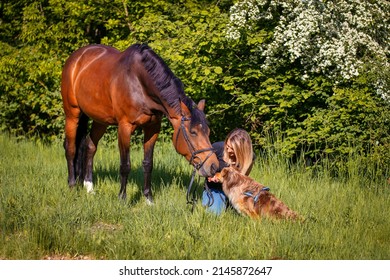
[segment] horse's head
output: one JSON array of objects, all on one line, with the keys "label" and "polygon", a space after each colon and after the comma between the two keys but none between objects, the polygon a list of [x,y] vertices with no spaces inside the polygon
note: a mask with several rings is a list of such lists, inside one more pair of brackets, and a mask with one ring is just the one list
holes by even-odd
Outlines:
[{"label": "horse's head", "polygon": [[205,104],[205,100],[201,100],[198,105],[193,108],[188,108],[185,104],[181,102],[181,106],[182,116],[173,123],[174,128],[173,141],[176,151],[187,159],[197,170],[201,176],[208,177],[213,177],[219,166],[219,162],[209,140],[209,135],[210,131],[203,112]]}]

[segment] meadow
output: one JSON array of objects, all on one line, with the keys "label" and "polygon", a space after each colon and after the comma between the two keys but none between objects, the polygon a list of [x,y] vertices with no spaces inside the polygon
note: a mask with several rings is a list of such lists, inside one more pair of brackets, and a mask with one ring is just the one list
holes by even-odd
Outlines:
[{"label": "meadow", "polygon": [[[0,134],[0,259],[114,259],[143,260],[154,259],[205,260],[220,259],[228,260],[243,259],[325,260],[390,259],[390,186],[385,177],[374,176],[375,172],[363,172],[359,165],[359,155],[353,155],[345,164],[345,172],[336,178],[325,165],[318,171],[299,163],[293,164],[278,154],[268,153],[257,157],[251,177],[270,187],[272,192],[291,208],[305,217],[305,222],[277,221],[266,219],[255,221],[229,210],[219,217],[206,212],[199,200],[194,211],[186,203],[186,189],[190,179],[192,169],[182,156],[176,153],[170,141],[159,141],[155,149],[153,180],[154,205],[148,206],[142,194],[142,148],[134,144],[131,149],[132,170],[129,179],[127,201],[122,201],[117,198],[119,190],[119,155],[115,143],[100,144],[95,160],[94,175],[95,195],[87,194],[82,187],[70,190],[67,185],[67,171],[62,143],[47,145]],[[197,177],[195,184],[200,195],[204,179]]]}]

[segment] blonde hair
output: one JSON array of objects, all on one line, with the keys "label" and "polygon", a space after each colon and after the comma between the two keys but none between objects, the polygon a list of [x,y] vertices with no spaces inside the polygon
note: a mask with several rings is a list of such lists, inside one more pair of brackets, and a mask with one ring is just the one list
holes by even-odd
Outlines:
[{"label": "blonde hair", "polygon": [[[252,143],[251,139],[249,135],[246,131],[242,129],[236,128],[229,133],[226,138],[224,143],[224,147],[223,160],[227,163],[233,167],[242,174],[249,175],[253,165],[253,161],[254,157]],[[233,165],[227,151],[227,143],[229,140],[231,147],[234,151],[235,156],[236,160],[235,164]]]}]

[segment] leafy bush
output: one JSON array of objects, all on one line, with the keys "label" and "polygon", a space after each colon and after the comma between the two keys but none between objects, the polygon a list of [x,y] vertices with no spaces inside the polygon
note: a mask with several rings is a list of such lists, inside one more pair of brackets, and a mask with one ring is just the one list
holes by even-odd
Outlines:
[{"label": "leafy bush", "polygon": [[1,82],[0,90],[1,94],[0,99],[1,130],[7,130],[16,135],[22,135],[32,137],[42,137],[48,139],[53,139],[60,134],[63,127],[63,118],[61,98],[58,88],[59,83],[61,66],[58,60],[54,59],[49,59],[40,53],[36,49],[28,48],[16,50],[5,44],[1,44],[1,47],[6,50],[4,55],[0,60],[0,76]]},{"label": "leafy bush", "polygon": [[[249,131],[257,150],[272,147],[290,158],[302,155],[314,162],[322,158],[343,158],[353,146],[369,160],[389,165],[390,125],[388,92],[390,78],[388,55],[389,19],[383,16],[389,5],[386,1],[359,1],[343,0],[337,8],[332,1],[298,1],[264,0],[260,1],[242,0],[234,4],[230,1],[184,1],[174,6],[171,1],[145,1],[101,0],[98,5],[92,1],[16,1],[6,0],[0,7],[3,17],[0,27],[2,55],[0,59],[0,128],[19,135],[36,136],[46,139],[61,137],[63,132],[63,115],[59,91],[62,65],[71,52],[86,44],[103,43],[123,50],[136,41],[148,43],[166,62],[172,70],[184,83],[186,92],[195,101],[206,99],[206,110],[211,130],[211,141],[222,140],[233,127],[241,127]],[[172,126],[164,118],[162,137],[171,136]],[[116,138],[115,129],[110,129],[108,139]]]}]

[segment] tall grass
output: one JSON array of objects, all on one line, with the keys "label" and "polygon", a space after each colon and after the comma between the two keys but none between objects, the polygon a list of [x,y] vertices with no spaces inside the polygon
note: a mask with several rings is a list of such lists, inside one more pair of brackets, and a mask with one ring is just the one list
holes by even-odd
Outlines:
[{"label": "tall grass", "polygon": [[[320,172],[315,172],[299,163],[294,165],[279,155],[270,153],[257,157],[251,176],[270,187],[272,192],[293,209],[306,217],[305,223],[267,220],[256,221],[240,216],[231,209],[218,217],[209,213],[198,203],[193,214],[186,202],[185,194],[192,170],[186,161],[174,151],[171,143],[162,141],[157,144],[154,158],[153,187],[155,202],[154,206],[148,206],[142,195],[142,150],[139,146],[131,147],[132,170],[128,186],[128,200],[118,201],[119,183],[119,155],[115,145],[101,145],[96,156],[94,180],[96,195],[89,195],[81,187],[71,191],[67,186],[67,171],[63,149],[60,143],[48,146],[27,141],[18,141],[6,135],[0,135],[0,259],[41,259],[51,257],[107,259],[332,259],[390,259],[390,190],[385,177],[372,177],[373,172],[361,173],[358,155],[353,155],[346,163],[346,175],[333,179],[326,164]],[[202,186],[203,178],[195,182],[200,193]]]}]

